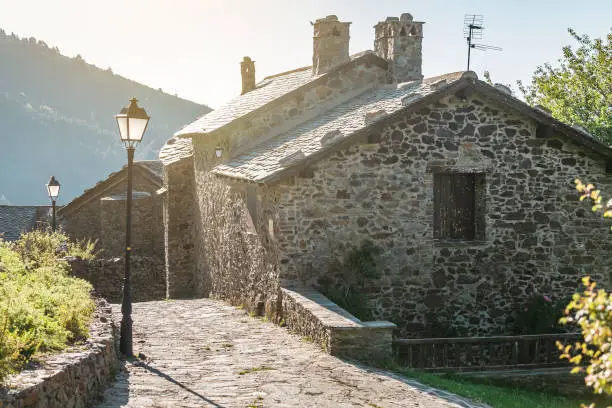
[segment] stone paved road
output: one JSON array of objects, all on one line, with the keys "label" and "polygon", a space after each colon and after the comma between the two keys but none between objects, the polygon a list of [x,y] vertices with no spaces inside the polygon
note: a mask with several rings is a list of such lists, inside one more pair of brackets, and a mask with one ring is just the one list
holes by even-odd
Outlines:
[{"label": "stone paved road", "polygon": [[[406,381],[387,373],[356,366],[325,354],[312,344],[280,327],[249,316],[242,311],[215,300],[201,299],[197,300],[149,302],[134,304],[134,353],[144,353],[142,361],[125,362],[115,381],[105,394],[98,408],[137,407],[254,407],[385,407],[478,407],[447,393],[440,392]],[[116,322],[120,321],[120,305],[113,305]]]}]

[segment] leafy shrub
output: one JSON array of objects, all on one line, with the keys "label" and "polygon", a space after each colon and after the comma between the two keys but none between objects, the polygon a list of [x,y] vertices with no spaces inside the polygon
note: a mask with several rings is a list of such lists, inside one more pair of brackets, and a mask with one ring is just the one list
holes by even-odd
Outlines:
[{"label": "leafy shrub", "polygon": [[612,395],[612,377],[610,368],[612,364],[612,295],[602,289],[596,290],[596,283],[591,281],[589,277],[583,278],[584,292],[574,294],[572,300],[567,306],[566,311],[567,316],[559,321],[564,324],[572,323],[578,325],[582,332],[584,340],[573,345],[564,345],[557,343],[559,348],[563,353],[560,358],[568,360],[577,366],[571,371],[575,373],[584,371],[583,364],[587,364],[585,382],[587,386],[592,387],[596,394],[605,394]]},{"label": "leafy shrub", "polygon": [[329,279],[322,279],[319,281],[322,293],[339,306],[346,310],[361,320],[372,320],[372,314],[368,305],[368,299],[364,292],[371,282],[379,277],[379,273],[377,267],[376,259],[381,251],[370,241],[366,240],[359,247],[355,247],[345,255],[342,263],[334,267],[336,273],[340,278],[340,282],[336,285]]},{"label": "leafy shrub", "polygon": [[72,242],[66,235],[59,231],[54,232],[49,229],[47,230],[36,230],[29,232],[23,233],[18,241],[13,244],[13,248],[21,257],[27,267],[36,267],[57,265],[57,258],[68,256],[80,258],[86,260],[94,259],[96,255],[95,250],[96,241],[80,241]]},{"label": "leafy shrub", "polygon": [[565,307],[569,299],[552,299],[550,296],[533,293],[528,299],[523,308],[517,311],[515,319],[514,334],[537,334],[556,333],[565,331],[558,321],[563,315]]},{"label": "leafy shrub", "polygon": [[92,288],[88,282],[68,276],[68,263],[57,260],[58,256],[64,256],[76,248],[88,257],[94,254],[81,243],[69,243],[63,234],[35,231],[24,235],[15,243],[11,244],[0,241],[0,379],[21,368],[36,354],[64,349],[68,344],[87,338],[88,327],[94,306],[90,293]]}]

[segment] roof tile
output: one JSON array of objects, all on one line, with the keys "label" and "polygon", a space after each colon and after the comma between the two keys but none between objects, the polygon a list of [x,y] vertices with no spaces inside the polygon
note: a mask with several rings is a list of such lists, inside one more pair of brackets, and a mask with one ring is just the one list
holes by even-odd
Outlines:
[{"label": "roof tile", "polygon": [[0,205],[0,236],[7,241],[13,241],[19,239],[22,232],[30,231],[35,228],[38,222],[48,222],[50,206],[22,206]]},{"label": "roof tile", "polygon": [[312,72],[310,67],[303,68],[269,77],[258,83],[255,89],[237,97],[215,110],[201,117],[193,123],[187,125],[175,133],[175,136],[182,136],[195,133],[207,133],[217,129],[249,113],[313,80]]},{"label": "roof tile", "polygon": [[[444,86],[449,85],[462,77],[463,71],[407,84],[391,85],[384,85],[360,95],[332,109],[313,120],[307,121],[273,139],[264,142],[249,152],[216,166],[212,171],[216,174],[248,181],[259,182],[270,178],[287,167],[285,158],[298,152],[302,153],[288,165],[294,165],[311,155],[329,148],[354,133],[366,127],[371,123],[382,119]],[[326,135],[337,134],[331,142],[325,140]],[[436,83],[435,89],[429,85]],[[373,113],[377,114],[367,120]],[[440,79],[445,79],[444,84]]]}]

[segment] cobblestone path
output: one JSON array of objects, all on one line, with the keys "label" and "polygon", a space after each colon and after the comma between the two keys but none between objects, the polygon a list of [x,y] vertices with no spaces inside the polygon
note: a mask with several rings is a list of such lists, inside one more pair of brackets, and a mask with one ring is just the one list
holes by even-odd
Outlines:
[{"label": "cobblestone path", "polygon": [[[229,407],[251,408],[274,407],[365,407],[373,408],[416,407],[480,407],[450,394],[424,387],[388,373],[357,366],[325,354],[314,345],[280,327],[249,316],[244,312],[219,301],[202,299],[198,300],[149,302],[134,304],[134,354],[145,354],[140,360],[123,363],[115,381],[105,394],[98,408],[135,407]],[[116,322],[120,321],[120,305],[113,305]]]}]

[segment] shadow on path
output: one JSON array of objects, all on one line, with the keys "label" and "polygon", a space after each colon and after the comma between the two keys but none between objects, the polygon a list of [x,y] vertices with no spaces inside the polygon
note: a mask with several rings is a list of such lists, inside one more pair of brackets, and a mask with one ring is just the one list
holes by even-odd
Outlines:
[{"label": "shadow on path", "polygon": [[145,362],[136,362],[132,365],[141,367],[152,373],[153,373],[178,386],[188,392],[196,396],[202,400],[208,403],[217,408],[226,408],[223,406],[218,404],[195,391],[178,381],[169,375],[150,365]]}]

